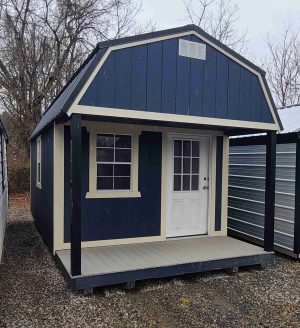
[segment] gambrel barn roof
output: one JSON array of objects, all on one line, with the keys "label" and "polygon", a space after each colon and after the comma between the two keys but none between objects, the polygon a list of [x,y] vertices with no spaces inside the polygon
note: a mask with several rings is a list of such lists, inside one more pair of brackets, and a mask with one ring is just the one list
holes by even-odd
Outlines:
[{"label": "gambrel barn roof", "polygon": [[[220,42],[195,25],[189,25],[181,27],[112,40],[98,43],[94,50],[55,99],[43,116],[33,133],[31,139],[36,137],[52,123],[61,119],[66,119],[68,111],[80,93],[84,89],[80,99],[79,105],[109,109],[114,108],[118,109],[191,116],[191,120],[197,117],[236,121],[265,123],[274,125],[274,131],[281,127],[281,123],[273,100],[265,78],[265,72],[254,64]],[[201,43],[206,45],[206,61],[178,56],[178,39]],[[111,116],[116,115],[112,109]]]}]

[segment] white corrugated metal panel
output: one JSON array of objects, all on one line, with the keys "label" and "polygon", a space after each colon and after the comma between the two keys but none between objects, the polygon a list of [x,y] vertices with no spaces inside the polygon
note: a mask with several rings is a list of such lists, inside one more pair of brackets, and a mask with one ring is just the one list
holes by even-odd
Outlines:
[{"label": "white corrugated metal panel", "polygon": [[[262,145],[255,145],[253,146],[234,146],[230,147],[229,163],[229,188],[228,211],[228,230],[233,232],[252,237],[258,240],[263,240],[264,222],[264,210],[265,206],[264,202],[265,192],[265,170],[266,146]],[[295,197],[295,178],[296,156],[296,144],[278,144],[276,152],[276,174],[275,197],[275,245],[292,252],[294,244],[294,219]]]},{"label": "white corrugated metal panel", "polygon": [[[293,105],[286,107],[278,108],[277,110],[281,121],[283,126],[283,130],[280,132],[281,134],[286,133],[296,132],[300,131],[300,104],[296,104],[298,105]],[[230,138],[238,138],[256,136],[261,136],[266,134],[264,133],[261,133],[257,134],[253,134],[234,136]]]},{"label": "white corrugated metal panel", "polygon": [[278,109],[278,113],[280,117],[284,130],[280,132],[283,133],[287,133],[300,131],[300,104],[296,105],[294,105],[283,108]]}]

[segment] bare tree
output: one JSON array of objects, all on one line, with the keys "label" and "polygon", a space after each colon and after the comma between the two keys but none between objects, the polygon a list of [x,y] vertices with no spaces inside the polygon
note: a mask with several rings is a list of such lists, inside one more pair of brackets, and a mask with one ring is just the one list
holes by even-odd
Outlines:
[{"label": "bare tree", "polygon": [[133,34],[142,28],[137,22],[137,17],[141,9],[140,0],[11,0],[7,1],[3,0],[0,4],[0,99],[14,125],[14,129],[19,137],[20,146],[24,148],[29,152],[28,139],[34,127],[39,120],[43,111],[49,104],[53,98],[83,61],[87,54],[98,41]]},{"label": "bare tree", "polygon": [[292,23],[285,23],[282,35],[277,32],[275,40],[269,36],[267,40],[267,45],[269,54],[265,60],[264,65],[267,72],[267,76],[270,87],[277,104],[282,107],[300,102],[300,40],[298,31],[294,31]]},{"label": "bare tree", "polygon": [[202,28],[218,40],[239,52],[243,52],[247,43],[246,36],[246,31],[240,32],[237,29],[235,25],[239,19],[239,8],[237,4],[231,0],[183,0],[186,14],[186,19],[192,23]]}]

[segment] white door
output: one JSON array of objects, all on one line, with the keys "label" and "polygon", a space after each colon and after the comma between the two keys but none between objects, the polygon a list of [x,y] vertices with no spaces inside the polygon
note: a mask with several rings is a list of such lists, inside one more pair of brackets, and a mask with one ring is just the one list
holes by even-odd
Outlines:
[{"label": "white door", "polygon": [[208,218],[208,197],[209,179],[208,175],[209,171],[208,167],[209,157],[209,139],[206,137],[183,137],[169,136],[168,145],[168,181],[167,204],[167,224],[166,231],[167,237],[184,236],[207,234]]}]

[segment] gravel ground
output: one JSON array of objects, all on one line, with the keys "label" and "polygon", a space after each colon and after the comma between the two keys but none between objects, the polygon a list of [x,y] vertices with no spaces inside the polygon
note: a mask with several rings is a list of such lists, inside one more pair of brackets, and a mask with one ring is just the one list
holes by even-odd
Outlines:
[{"label": "gravel ground", "polygon": [[4,256],[0,269],[0,327],[145,327],[277,327],[300,327],[300,262],[283,257],[276,257],[276,263],[263,270],[257,269],[245,269],[234,276],[224,272],[217,272],[189,275],[183,277],[139,282],[134,290],[127,291],[121,286],[95,290],[94,295],[86,296],[72,293],[67,287],[63,278],[37,232],[29,214],[28,195],[15,195],[10,198],[9,218],[6,233]]}]

